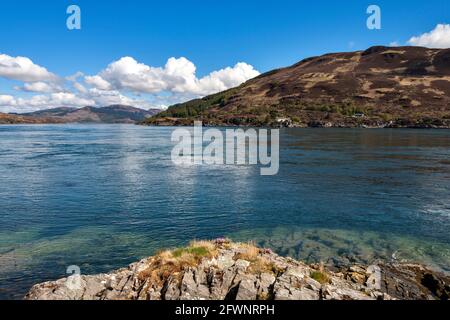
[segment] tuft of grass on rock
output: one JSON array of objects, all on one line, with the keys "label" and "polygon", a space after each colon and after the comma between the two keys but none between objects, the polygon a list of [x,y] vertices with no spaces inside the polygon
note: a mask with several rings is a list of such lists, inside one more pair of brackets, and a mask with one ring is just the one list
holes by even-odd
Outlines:
[{"label": "tuft of grass on rock", "polygon": [[276,265],[275,263],[263,255],[265,251],[258,248],[256,246],[252,241],[248,243],[240,243],[236,244],[241,251],[234,256],[234,260],[242,259],[250,262],[248,269],[251,272],[255,274],[270,273],[276,275],[282,274],[285,270]]},{"label": "tuft of grass on rock", "polygon": [[259,257],[261,252],[259,248],[258,248],[252,243],[240,243],[239,246],[242,251],[235,255],[234,259],[236,260],[240,259],[245,260],[250,262],[254,262],[258,260]]},{"label": "tuft of grass on rock", "polygon": [[142,280],[150,280],[151,283],[160,284],[164,283],[170,276],[176,276],[189,267],[195,267],[205,258],[210,258],[215,257],[218,253],[217,249],[214,243],[206,241],[192,241],[189,246],[172,250],[168,250],[160,252],[151,259],[147,268],[140,272],[139,277]]},{"label": "tuft of grass on rock", "polygon": [[175,258],[179,258],[183,256],[184,255],[192,255],[195,257],[203,257],[207,256],[209,252],[207,248],[203,247],[189,247],[185,248],[180,248],[176,249],[172,252],[172,256]]},{"label": "tuft of grass on rock", "polygon": [[310,277],[315,280],[321,284],[322,284],[330,283],[330,278],[325,272],[319,271],[313,271],[312,273],[311,271]]},{"label": "tuft of grass on rock", "polygon": [[282,274],[285,270],[286,269],[282,268],[272,261],[269,260],[263,257],[259,257],[254,261],[252,261],[250,265],[248,270],[254,274],[270,273],[276,276]]}]

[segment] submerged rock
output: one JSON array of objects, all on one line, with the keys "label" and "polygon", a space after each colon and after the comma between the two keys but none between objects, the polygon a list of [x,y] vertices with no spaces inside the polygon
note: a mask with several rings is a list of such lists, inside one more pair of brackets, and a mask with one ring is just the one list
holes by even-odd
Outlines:
[{"label": "submerged rock", "polygon": [[332,272],[319,265],[308,265],[290,258],[281,257],[266,249],[260,249],[248,244],[234,243],[221,239],[213,242],[201,241],[192,243],[189,247],[161,253],[155,256],[142,260],[127,267],[107,274],[74,276],[33,286],[25,298],[29,300],[194,300],[321,300],[428,299],[450,299],[450,278],[421,266],[406,264],[366,266],[358,265]]}]

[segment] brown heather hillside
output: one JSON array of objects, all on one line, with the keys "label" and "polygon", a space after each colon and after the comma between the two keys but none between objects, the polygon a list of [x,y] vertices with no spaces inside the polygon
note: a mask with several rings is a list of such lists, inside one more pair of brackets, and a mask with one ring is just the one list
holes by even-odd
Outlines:
[{"label": "brown heather hillside", "polygon": [[277,125],[280,118],[290,118],[283,125],[303,126],[350,127],[364,126],[369,127],[450,127],[450,49],[430,49],[419,47],[385,47],[377,46],[367,50],[347,53],[335,53],[306,59],[290,67],[271,71],[252,79],[236,88],[199,99],[176,105],[152,118],[146,120],[144,124],[156,125],[191,124],[194,119],[202,120],[206,125]]}]

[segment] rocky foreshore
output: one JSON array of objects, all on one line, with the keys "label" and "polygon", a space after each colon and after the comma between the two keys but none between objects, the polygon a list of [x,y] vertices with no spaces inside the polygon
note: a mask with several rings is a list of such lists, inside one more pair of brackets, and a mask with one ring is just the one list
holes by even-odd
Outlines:
[{"label": "rocky foreshore", "polygon": [[24,299],[31,300],[377,300],[405,299],[410,300],[448,300],[450,295],[450,277],[419,265],[405,264],[392,264],[365,266],[359,265],[338,269],[326,268],[321,265],[307,265],[293,259],[279,256],[268,249],[261,249],[250,244],[234,243],[226,239],[218,239],[214,241],[195,241],[185,248],[164,251],[119,270],[106,274],[73,276],[55,281],[38,284],[31,289]]},{"label": "rocky foreshore", "polygon": [[378,129],[450,129],[450,119],[434,119],[428,118],[415,120],[407,119],[400,119],[388,121],[383,121],[379,119],[363,118],[348,117],[332,120],[320,119],[298,122],[288,119],[282,121],[262,122],[253,122],[243,118],[238,121],[211,119],[177,118],[172,117],[160,118],[153,117],[139,123],[140,125],[155,126],[193,126],[195,121],[202,121],[203,126],[208,127],[249,127],[260,128],[264,127],[273,128],[355,128]]}]

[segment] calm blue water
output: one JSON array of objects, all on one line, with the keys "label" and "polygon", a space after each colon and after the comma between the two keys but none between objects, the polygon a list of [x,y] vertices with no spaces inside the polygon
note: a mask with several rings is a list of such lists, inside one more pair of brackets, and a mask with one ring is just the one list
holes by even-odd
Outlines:
[{"label": "calm blue water", "polygon": [[39,125],[35,126],[0,126],[0,298],[21,298],[32,284],[64,276],[68,265],[79,265],[83,274],[109,271],[152,254],[158,249],[186,244],[189,240],[225,236],[244,241],[252,240],[263,246],[272,248],[280,253],[313,262],[321,261],[334,264],[359,262],[370,263],[380,260],[392,260],[421,262],[448,272],[450,267],[450,131],[327,129],[285,129],[280,136],[280,173],[276,176],[260,176],[258,166],[207,166],[175,167],[170,160],[172,128],[159,128],[128,125]]}]

